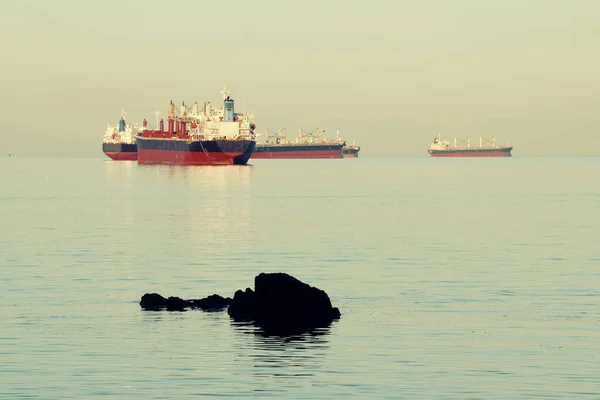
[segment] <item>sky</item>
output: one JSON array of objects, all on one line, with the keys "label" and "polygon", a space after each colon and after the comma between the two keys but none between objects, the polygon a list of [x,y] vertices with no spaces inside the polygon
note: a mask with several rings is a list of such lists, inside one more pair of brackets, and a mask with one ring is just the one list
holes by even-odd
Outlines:
[{"label": "sky", "polygon": [[101,156],[101,139],[108,123],[117,124],[122,109],[126,109],[131,122],[154,121],[157,108],[165,116],[170,101],[220,104],[220,88],[226,82],[239,110],[254,111],[258,133],[286,128],[289,136],[319,128],[332,138],[338,128],[343,138],[362,146],[361,156],[425,156],[435,134],[462,139],[496,138],[497,143],[514,145],[513,156],[600,155],[600,2],[595,0],[501,0],[338,1],[334,0],[273,1],[127,0],[3,0],[0,16],[0,85],[0,157],[11,151],[14,155]]}]

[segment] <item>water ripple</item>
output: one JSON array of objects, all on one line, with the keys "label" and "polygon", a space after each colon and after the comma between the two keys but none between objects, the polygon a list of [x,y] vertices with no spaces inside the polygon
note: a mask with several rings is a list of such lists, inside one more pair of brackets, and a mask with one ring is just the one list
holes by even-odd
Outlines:
[{"label": "water ripple", "polygon": [[[251,168],[179,168],[164,166],[138,169],[135,163],[101,162],[95,159],[2,161],[18,165],[0,169],[2,210],[0,251],[3,255],[0,333],[0,398],[123,399],[195,398],[199,397],[382,398],[508,399],[600,398],[597,376],[599,332],[597,239],[600,235],[600,192],[590,189],[599,161],[514,159],[506,163],[461,161],[443,164],[419,158],[301,163],[257,160]],[[232,296],[235,290],[253,286],[255,274],[282,270],[327,291],[343,317],[327,329],[287,338],[268,336],[251,326],[233,323],[225,312],[143,312],[138,301],[146,291],[194,299],[215,293]]]}]

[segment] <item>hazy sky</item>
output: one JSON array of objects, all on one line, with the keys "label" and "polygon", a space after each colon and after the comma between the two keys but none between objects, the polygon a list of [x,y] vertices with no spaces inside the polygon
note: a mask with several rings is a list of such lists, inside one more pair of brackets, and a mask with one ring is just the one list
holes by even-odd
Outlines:
[{"label": "hazy sky", "polygon": [[334,135],[337,128],[348,141],[356,140],[365,155],[405,155],[426,156],[433,135],[488,138],[495,134],[498,142],[515,145],[514,155],[600,154],[600,1],[594,0],[494,0],[344,1],[330,0],[276,1],[58,0],[3,0],[0,16],[1,79],[0,152],[28,155],[49,153],[65,155],[101,156],[101,138],[108,122],[117,124],[122,107],[128,109],[129,120],[153,122],[156,108],[166,115],[169,99],[177,104],[209,101],[219,103],[221,86],[227,82],[238,108],[256,112],[259,132],[286,127],[292,136],[300,127],[309,130],[319,127]]}]

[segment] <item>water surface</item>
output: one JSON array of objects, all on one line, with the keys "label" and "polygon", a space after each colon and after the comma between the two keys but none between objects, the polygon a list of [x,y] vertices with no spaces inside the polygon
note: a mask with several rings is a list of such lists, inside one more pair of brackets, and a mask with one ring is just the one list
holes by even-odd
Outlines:
[{"label": "water surface", "polygon": [[[430,159],[426,158],[366,158],[335,160],[256,160],[243,167],[193,167],[139,166],[134,162],[114,162],[101,159],[0,159],[0,249],[2,297],[0,304],[0,398],[119,399],[184,399],[205,396],[312,399],[369,398],[486,399],[600,397],[598,353],[600,282],[600,192],[596,183],[600,164],[599,158]],[[318,334],[285,339],[261,337],[249,327],[232,324],[226,313],[141,311],[138,302],[146,291],[195,299],[215,293],[231,297],[235,290],[251,287],[258,272],[284,271],[327,292],[343,318]]]}]

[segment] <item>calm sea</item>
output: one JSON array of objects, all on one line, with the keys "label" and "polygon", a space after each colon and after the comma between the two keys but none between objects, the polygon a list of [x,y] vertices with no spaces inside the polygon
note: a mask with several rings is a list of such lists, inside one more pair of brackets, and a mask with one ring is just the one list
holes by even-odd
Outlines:
[{"label": "calm sea", "polygon": [[[0,160],[0,285],[0,397],[10,399],[189,399],[203,396],[306,399],[379,398],[441,399],[600,398],[600,213],[599,158],[526,158],[494,159],[364,158],[336,160],[255,160],[247,167],[195,167],[139,166],[133,162],[114,162],[102,159],[34,159],[6,157]],[[233,325],[226,313],[178,312],[142,312],[138,303],[145,292],[196,299],[215,293],[231,297],[235,290],[251,287],[257,273],[283,271],[326,291],[343,317],[321,334],[284,340],[259,336],[249,328]]]}]

